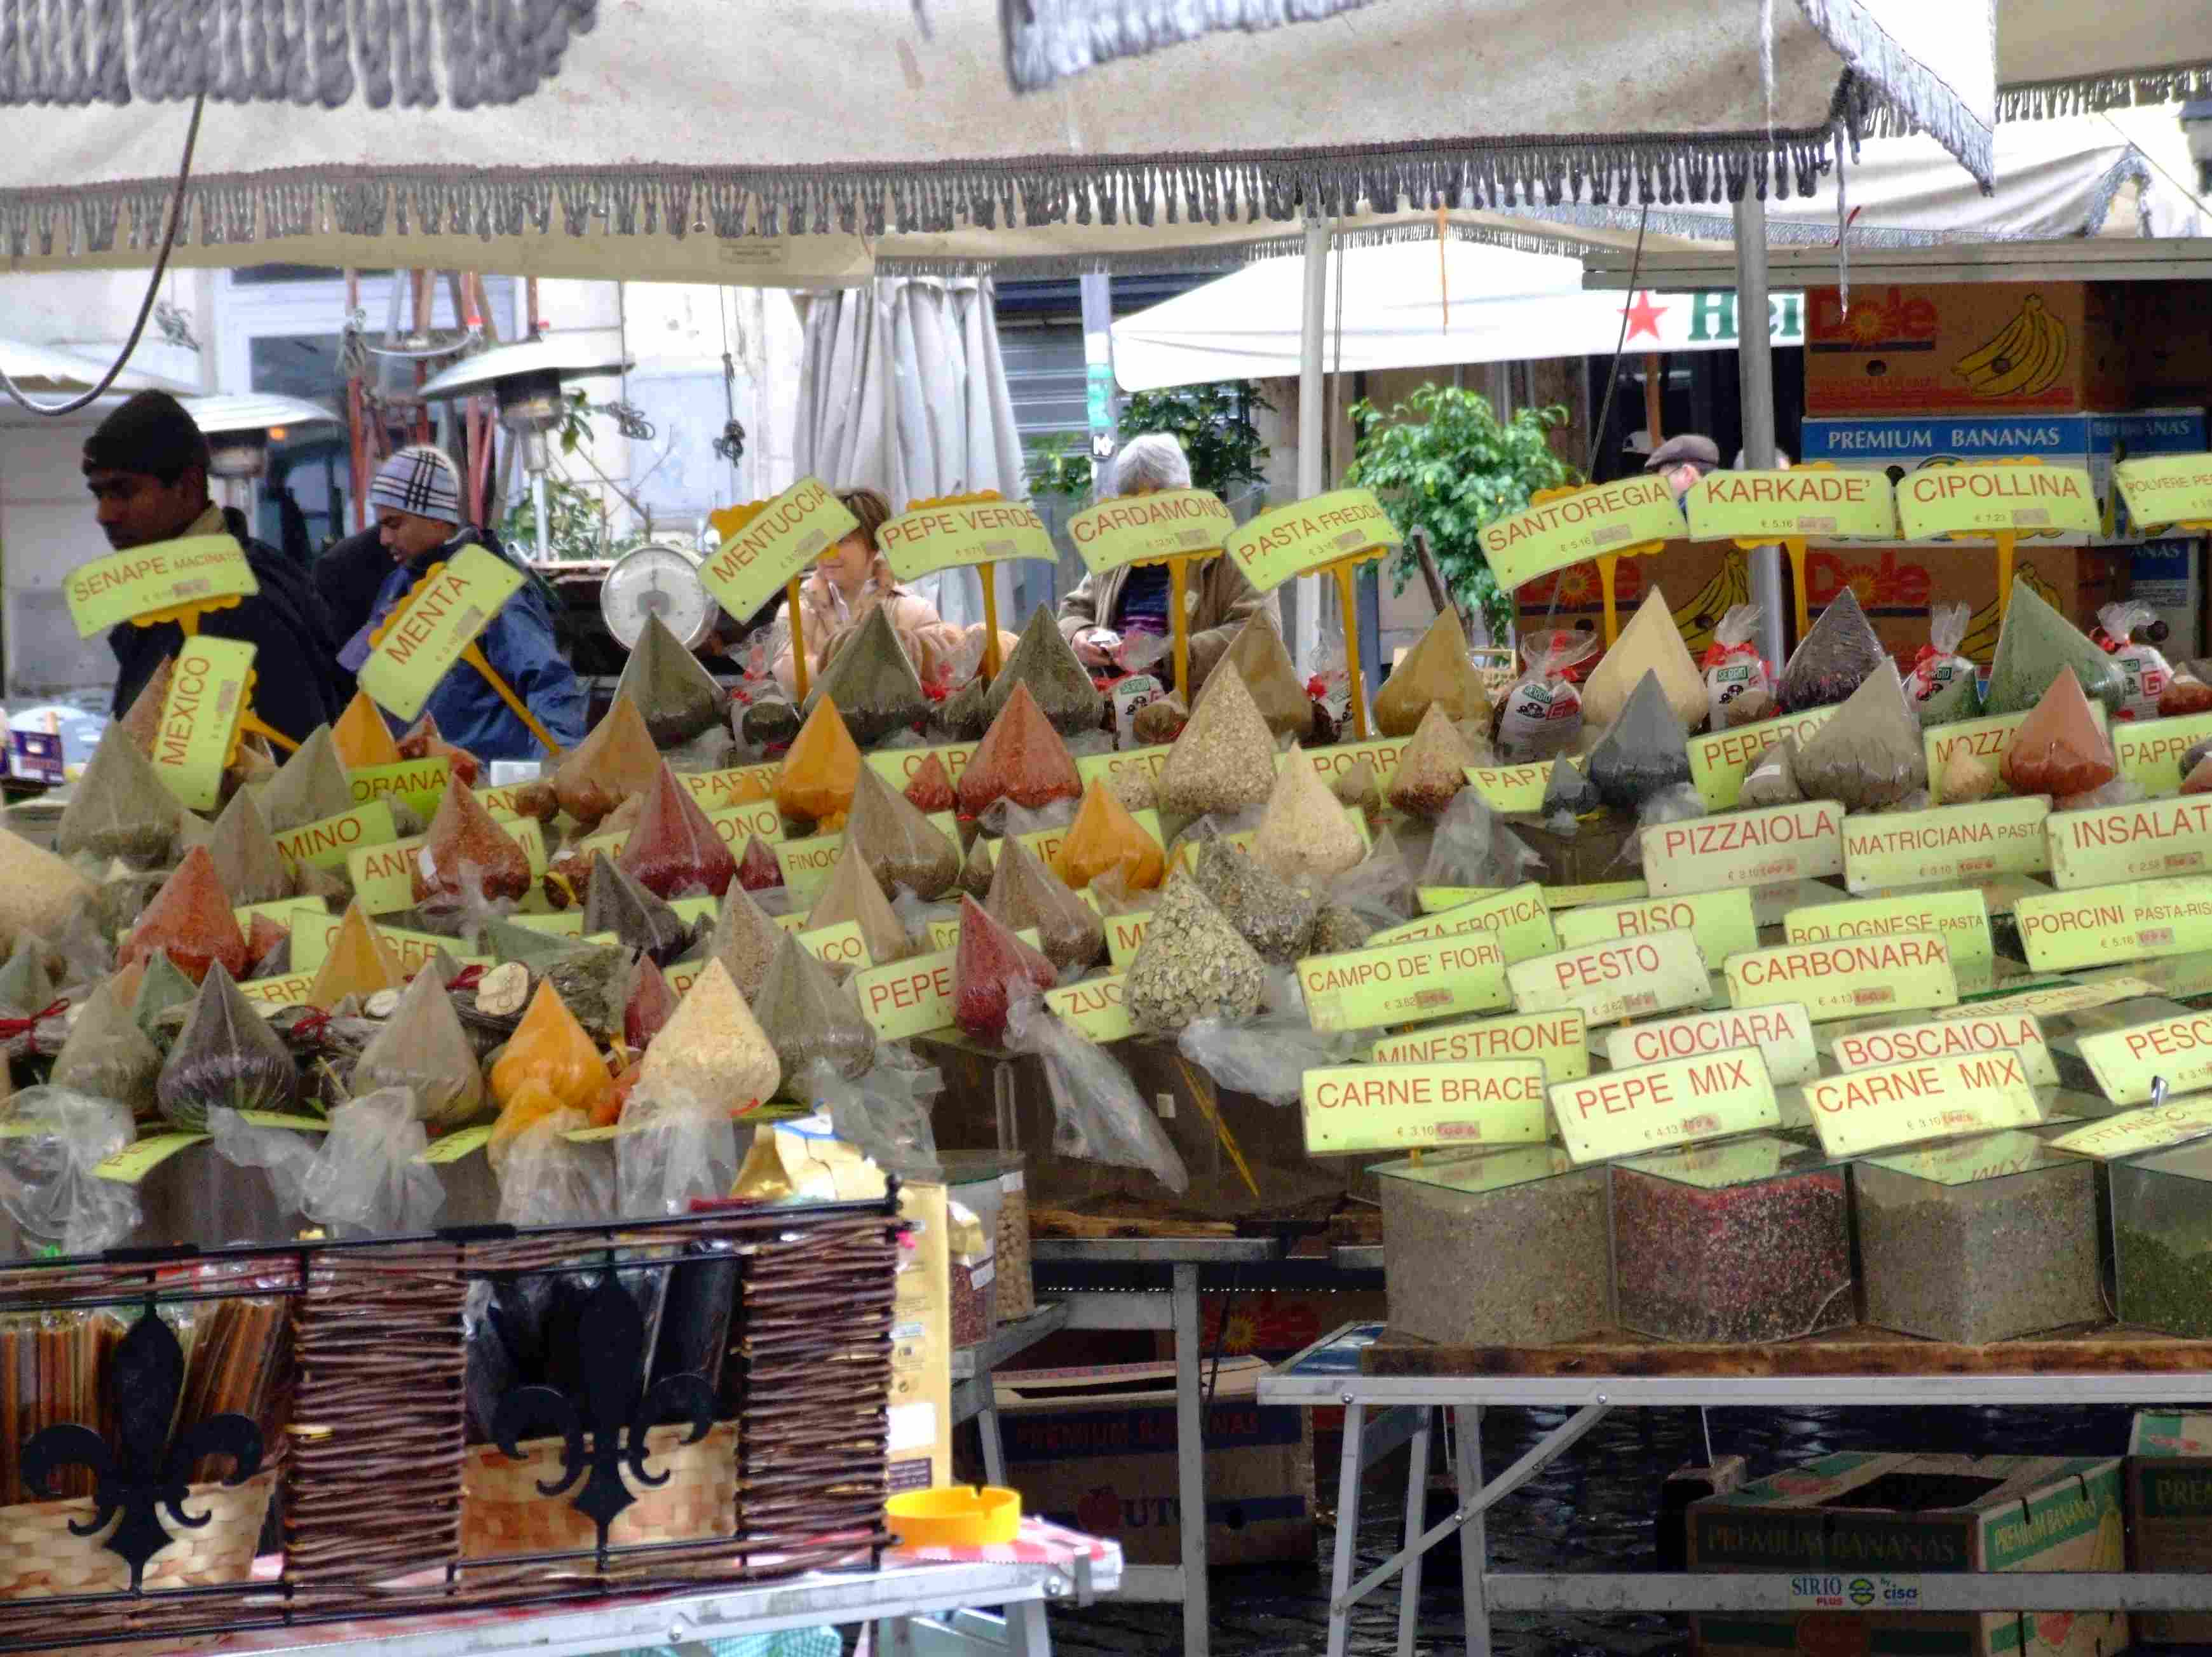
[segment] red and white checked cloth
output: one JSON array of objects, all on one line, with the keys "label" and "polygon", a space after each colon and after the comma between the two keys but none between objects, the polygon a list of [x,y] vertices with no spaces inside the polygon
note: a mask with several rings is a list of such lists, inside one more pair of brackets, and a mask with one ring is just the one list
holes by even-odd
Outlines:
[{"label": "red and white checked cloth", "polygon": [[1088,1557],[1095,1564],[1109,1563],[1118,1572],[1121,1545],[1113,1540],[1094,1537],[1055,1525],[1034,1515],[1025,1515],[1016,1539],[1010,1542],[961,1546],[944,1545],[894,1549],[886,1557],[886,1563],[973,1562],[1040,1563],[1072,1569],[1076,1558]]}]

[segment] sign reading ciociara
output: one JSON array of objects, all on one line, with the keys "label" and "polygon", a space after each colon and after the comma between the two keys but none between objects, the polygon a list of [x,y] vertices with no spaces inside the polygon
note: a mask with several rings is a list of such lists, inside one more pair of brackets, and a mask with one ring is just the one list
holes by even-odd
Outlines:
[{"label": "sign reading ciociara", "polygon": [[904,580],[947,568],[1012,560],[1056,561],[1057,554],[1049,532],[1032,506],[1024,501],[1007,501],[989,492],[914,501],[908,511],[884,524],[878,532],[878,543],[895,575]]},{"label": "sign reading ciociara", "polygon": [[1895,537],[1896,515],[1886,475],[1878,471],[1810,467],[1787,470],[1715,471],[1698,480],[1684,498],[1692,539],[1801,539],[1814,537],[1888,540]]},{"label": "sign reading ciociara", "polygon": [[1237,525],[1229,510],[1218,496],[1205,489],[1188,489],[1109,500],[1068,518],[1066,531],[1088,569],[1097,574],[1128,563],[1191,555],[1222,547]]},{"label": "sign reading ciociara", "polygon": [[1521,513],[1491,523],[1480,532],[1484,551],[1498,586],[1509,591],[1553,571],[1632,546],[1680,538],[1686,531],[1682,512],[1663,476],[1650,475],[1558,493]]},{"label": "sign reading ciociara", "polygon": [[1403,539],[1372,493],[1360,488],[1334,491],[1265,513],[1228,536],[1225,549],[1253,589],[1266,593],[1287,580],[1356,556],[1372,549],[1396,549]]},{"label": "sign reading ciociara", "polygon": [[790,581],[802,574],[829,547],[859,528],[859,521],[823,481],[809,476],[756,508],[739,507],[720,516],[739,520],[700,568],[699,575],[725,611],[736,617],[750,617]]},{"label": "sign reading ciociara", "polygon": [[118,552],[74,569],[64,585],[64,598],[81,638],[88,638],[120,622],[161,610],[195,605],[220,606],[217,601],[258,594],[258,587],[242,546],[228,534],[185,538]]}]

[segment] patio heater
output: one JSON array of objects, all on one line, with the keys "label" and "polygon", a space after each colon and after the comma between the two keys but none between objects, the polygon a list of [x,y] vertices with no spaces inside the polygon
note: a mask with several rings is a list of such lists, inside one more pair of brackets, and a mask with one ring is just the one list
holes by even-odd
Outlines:
[{"label": "patio heater", "polygon": [[252,515],[254,483],[266,475],[270,446],[295,428],[318,424],[337,424],[337,416],[321,406],[299,398],[276,394],[251,392],[182,398],[180,403],[210,442],[210,477],[223,483],[223,504]]}]

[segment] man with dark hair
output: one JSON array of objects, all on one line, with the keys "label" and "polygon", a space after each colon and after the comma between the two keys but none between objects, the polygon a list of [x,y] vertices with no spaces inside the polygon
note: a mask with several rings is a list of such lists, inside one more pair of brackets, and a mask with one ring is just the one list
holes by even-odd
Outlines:
[{"label": "man with dark hair", "polygon": [[[337,646],[319,598],[299,567],[252,537],[243,513],[213,506],[208,489],[209,445],[185,409],[168,394],[149,390],[132,396],[105,419],[83,445],[82,470],[100,527],[112,549],[124,551],[191,537],[229,534],[243,548],[260,591],[200,618],[201,633],[255,645],[253,709],[264,722],[297,743],[343,707],[336,667]],[[146,628],[125,622],[108,633],[118,671],[112,711],[118,717],[126,711],[162,662],[181,651],[184,635],[173,622]]]}]

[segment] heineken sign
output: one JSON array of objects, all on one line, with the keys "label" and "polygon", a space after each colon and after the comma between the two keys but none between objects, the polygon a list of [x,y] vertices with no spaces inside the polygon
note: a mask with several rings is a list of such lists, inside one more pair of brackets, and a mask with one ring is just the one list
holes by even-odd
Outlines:
[{"label": "heineken sign", "polygon": [[[1734,349],[1739,343],[1739,295],[1731,288],[1667,293],[1645,290],[1611,296],[1615,330],[1626,322],[1623,348],[1630,353],[1658,353]],[[1806,310],[1802,293],[1792,291],[1770,294],[1768,310],[1770,341],[1776,347],[1803,345]]]}]

